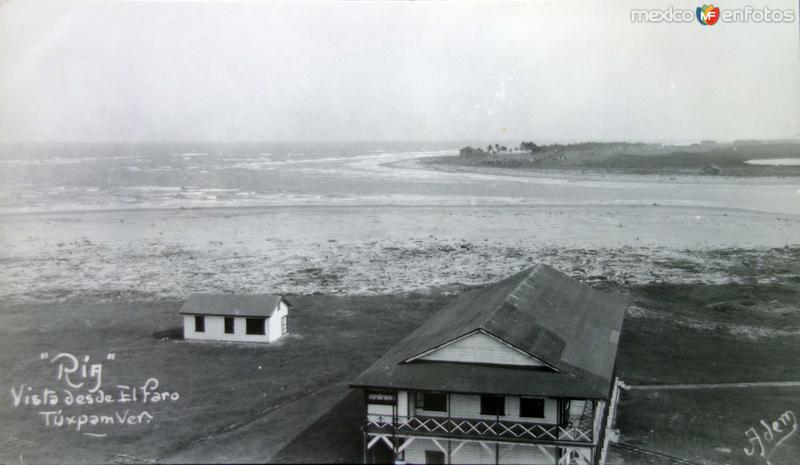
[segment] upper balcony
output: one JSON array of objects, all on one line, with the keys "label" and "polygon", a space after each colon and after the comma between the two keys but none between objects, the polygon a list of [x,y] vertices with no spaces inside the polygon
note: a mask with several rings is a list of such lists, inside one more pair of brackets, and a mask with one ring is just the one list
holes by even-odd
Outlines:
[{"label": "upper balcony", "polygon": [[470,438],[496,439],[512,441],[558,444],[589,445],[594,444],[596,435],[592,422],[570,422],[563,425],[494,420],[423,416],[403,417],[368,415],[366,421],[366,432],[391,435],[404,434],[446,437],[463,439]]}]

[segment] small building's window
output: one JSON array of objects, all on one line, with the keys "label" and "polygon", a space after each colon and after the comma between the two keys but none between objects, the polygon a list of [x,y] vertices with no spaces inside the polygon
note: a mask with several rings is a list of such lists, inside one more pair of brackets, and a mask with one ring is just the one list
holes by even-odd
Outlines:
[{"label": "small building's window", "polygon": [[227,334],[234,334],[235,330],[233,329],[235,328],[234,323],[234,318],[232,317],[225,317],[224,322],[224,333]]},{"label": "small building's window", "polygon": [[498,396],[481,396],[481,414],[486,415],[490,415],[501,416],[505,415],[504,406],[504,397]]},{"label": "small building's window", "polygon": [[447,412],[447,394],[445,393],[428,392],[424,393],[421,392],[416,394],[416,407],[423,410],[430,411]]},{"label": "small building's window", "polygon": [[545,400],[541,398],[536,398],[520,397],[520,410],[519,415],[520,417],[541,418],[545,418]]},{"label": "small building's window", "polygon": [[282,316],[281,321],[281,334],[283,335],[288,333],[288,317],[286,316]]},{"label": "small building's window", "polygon": [[370,404],[395,405],[395,395],[391,392],[385,392],[373,391],[368,393],[367,397],[369,405]]},{"label": "small building's window", "polygon": [[438,450],[432,451],[434,450],[425,450],[425,464],[445,464],[445,456],[443,452]]},{"label": "small building's window", "polygon": [[265,335],[265,318],[246,318],[246,335]]},{"label": "small building's window", "polygon": [[195,325],[195,332],[205,332],[205,316],[195,315],[194,319]]}]

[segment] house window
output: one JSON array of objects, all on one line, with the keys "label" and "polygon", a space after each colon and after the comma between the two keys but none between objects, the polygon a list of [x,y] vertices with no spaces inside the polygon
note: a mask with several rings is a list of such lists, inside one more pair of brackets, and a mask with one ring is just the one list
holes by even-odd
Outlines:
[{"label": "house window", "polygon": [[389,392],[374,392],[368,392],[368,404],[395,405],[395,397],[393,393]]},{"label": "house window", "polygon": [[282,316],[281,321],[281,333],[282,335],[288,333],[288,317],[286,316]]},{"label": "house window", "polygon": [[416,393],[416,408],[429,411],[447,412],[447,393],[439,393],[427,392],[425,393]]},{"label": "house window", "polygon": [[246,335],[265,335],[265,318],[246,318]]},{"label": "house window", "polygon": [[194,317],[195,327],[195,332],[205,332],[205,320],[204,316],[197,315]]},{"label": "house window", "polygon": [[540,398],[536,398],[520,397],[520,410],[519,415],[520,417],[541,418],[545,418],[545,400]]},{"label": "house window", "polygon": [[445,456],[443,452],[438,450],[433,451],[431,450],[425,450],[425,464],[445,464]]},{"label": "house window", "polygon": [[227,334],[234,334],[234,318],[232,317],[225,317],[224,322],[224,333]]},{"label": "house window", "polygon": [[504,406],[504,397],[498,396],[481,396],[481,414],[486,415],[490,415],[501,416],[505,415]]}]

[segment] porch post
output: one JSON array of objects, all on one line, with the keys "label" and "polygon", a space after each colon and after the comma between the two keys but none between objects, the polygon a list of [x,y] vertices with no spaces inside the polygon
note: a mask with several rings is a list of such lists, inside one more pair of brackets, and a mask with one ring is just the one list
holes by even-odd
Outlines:
[{"label": "porch post", "polygon": [[563,412],[564,406],[564,402],[563,398],[558,397],[560,398],[557,398],[557,422],[556,422],[560,427],[562,424]]},{"label": "porch post", "polygon": [[366,431],[362,431],[363,452],[363,457],[362,462],[363,464],[367,464],[367,435]]},{"label": "porch post", "polygon": [[368,446],[367,437],[367,432],[368,426],[367,424],[369,416],[368,411],[368,398],[367,389],[362,389],[362,403],[363,407],[364,417],[362,425],[363,451],[363,463],[367,465],[367,444]]},{"label": "porch post", "polygon": [[394,391],[393,394],[394,399],[393,406],[392,436],[393,452],[393,463],[397,462],[399,458],[398,444],[398,440],[396,432],[397,428],[398,418],[398,391]]},{"label": "porch post", "polygon": [[[446,405],[448,425],[452,427],[451,418],[451,409],[450,394],[448,391],[446,394]],[[451,453],[452,455],[451,446],[451,441],[452,440],[448,439],[448,446],[447,459],[446,463],[450,465],[452,464]]]}]

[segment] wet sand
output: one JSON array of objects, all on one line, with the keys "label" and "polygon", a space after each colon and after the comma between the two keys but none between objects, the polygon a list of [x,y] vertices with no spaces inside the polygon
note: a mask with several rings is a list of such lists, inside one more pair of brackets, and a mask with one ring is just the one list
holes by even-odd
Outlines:
[{"label": "wet sand", "polygon": [[653,206],[551,206],[475,206],[409,207],[387,206],[230,208],[171,210],[134,210],[3,215],[0,248],[0,297],[14,301],[50,301],[80,295],[180,298],[192,292],[261,292],[371,294],[436,290],[455,293],[463,286],[492,282],[535,262],[546,262],[580,279],[622,283],[669,282],[780,282],[797,278],[791,273],[781,273],[784,265],[800,256],[800,216],[730,209]]}]

